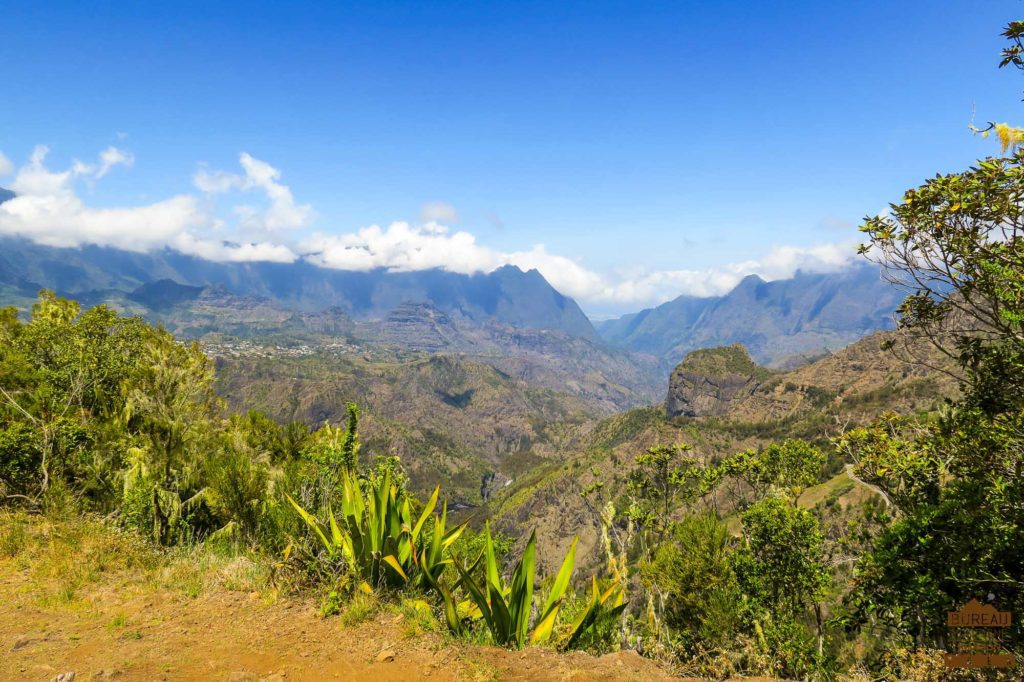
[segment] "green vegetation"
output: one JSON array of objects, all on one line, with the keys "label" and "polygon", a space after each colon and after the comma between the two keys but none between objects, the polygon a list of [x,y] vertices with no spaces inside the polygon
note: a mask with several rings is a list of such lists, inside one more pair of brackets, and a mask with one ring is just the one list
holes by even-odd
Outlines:
[{"label": "green vegetation", "polygon": [[[346,420],[345,397],[360,397],[360,436],[366,452],[398,454],[417,494],[427,494],[439,483],[452,502],[481,504],[481,478],[499,468],[512,477],[518,472],[504,469],[509,458],[517,455],[527,462],[558,450],[576,425],[588,422],[596,415],[593,402],[515,380],[475,358],[460,356],[445,357],[433,362],[422,358],[423,352],[399,361],[353,352],[338,354],[317,351],[302,357],[284,356],[229,358],[217,362],[217,392],[227,397],[230,408],[240,411],[259,410],[280,423],[298,422],[320,426],[326,420],[343,425]],[[471,395],[471,399],[456,406],[450,398]]]},{"label": "green vegetation", "polygon": [[[862,229],[870,241],[861,250],[884,265],[890,278],[911,290],[900,310],[901,339],[930,343],[950,360],[960,378],[960,397],[948,397],[939,412],[899,416],[882,412],[895,393],[889,384],[857,397],[858,409],[876,408],[875,420],[841,433],[831,443],[849,473],[840,475],[817,448],[793,439],[712,461],[683,453],[689,448],[659,446],[636,458],[633,475],[645,484],[629,486],[614,506],[625,523],[636,522],[640,528],[625,550],[637,563],[648,602],[647,614],[634,613],[637,636],[697,673],[715,676],[751,672],[804,679],[830,679],[845,671],[858,671],[872,679],[947,679],[933,663],[935,651],[948,648],[945,614],[974,598],[1017,613],[1024,608],[1024,398],[1024,185],[1024,151],[1012,149],[1024,139],[1019,130],[992,124],[1009,156],[985,160],[962,174],[939,175],[909,192],[885,214],[867,218]],[[746,435],[777,436],[809,425],[794,414],[773,423],[702,422]],[[702,373],[745,371],[741,356],[726,349],[694,358]],[[999,642],[1004,651],[1018,654],[1024,644],[1024,629],[1016,620]],[[1018,65],[1024,24],[1015,23],[1006,31],[1013,44],[1002,63]],[[803,391],[806,399],[819,408],[833,402],[840,394]],[[838,500],[859,490],[863,501],[844,511]],[[732,538],[725,519],[739,519]],[[802,390],[797,385],[783,384],[782,392]],[[909,384],[927,390],[926,379]]]},{"label": "green vegetation", "polygon": [[[532,453],[531,437],[555,442],[563,435],[551,420],[517,435],[520,481],[494,506],[528,528],[535,496],[547,495],[567,509],[566,490],[575,485],[600,534],[584,578],[573,586],[581,540],[574,539],[566,552],[546,552],[536,531],[523,543],[464,521],[449,527],[449,508],[438,485],[425,502],[417,497],[399,458],[390,454],[367,461],[357,406],[348,403],[342,425],[281,424],[259,411],[232,414],[215,392],[215,368],[201,350],[137,319],[120,317],[103,306],[85,310],[44,290],[26,322],[11,308],[0,311],[0,555],[14,561],[36,554],[35,568],[57,581],[43,599],[72,604],[86,585],[108,571],[138,570],[193,597],[203,592],[208,571],[240,589],[308,589],[319,595],[323,613],[355,624],[388,607],[400,611],[415,632],[446,625],[452,636],[514,648],[537,644],[605,652],[625,645],[704,677],[756,674],[802,679],[931,679],[937,651],[948,648],[945,614],[973,597],[1024,614],[1024,173],[1024,150],[959,173],[936,176],[864,224],[865,252],[912,291],[900,309],[901,340],[932,343],[957,371],[960,392],[933,412],[888,413],[889,404],[935,391],[935,377],[890,376],[856,394],[788,381],[755,366],[740,346],[692,353],[681,369],[767,378],[768,420],[742,415],[667,422],[658,408],[638,408],[590,427],[580,456],[566,459]],[[440,405],[468,410],[505,385],[503,377],[444,358],[416,363],[418,378]],[[415,455],[459,457],[463,452],[439,427],[417,429]],[[826,437],[831,408],[841,402],[873,417]],[[1024,648],[1024,626],[1018,616],[999,644],[1013,654]],[[1013,24],[1004,63],[1019,66],[1024,24]],[[54,519],[78,518],[58,538],[38,529]],[[550,393],[521,393],[541,409],[556,409]],[[1024,138],[993,123],[1007,150]],[[128,629],[132,618],[119,614],[108,627]],[[564,409],[572,426],[586,428],[576,411]],[[401,431],[402,424],[382,418],[378,426]]]},{"label": "green vegetation", "polygon": [[[366,592],[378,587],[395,587],[408,582],[415,568],[427,572],[434,568],[429,563],[421,565],[416,551],[421,531],[437,502],[439,488],[435,490],[419,518],[413,526],[408,493],[391,484],[391,471],[386,471],[376,483],[369,482],[365,494],[358,478],[349,473],[351,469],[341,469],[341,525],[336,519],[333,510],[328,508],[329,525],[322,524],[289,496],[289,501],[303,519],[313,530],[330,560],[343,559],[349,572],[362,580],[361,586]],[[462,525],[449,536],[439,538],[444,545],[451,544],[463,530]],[[432,556],[428,551],[421,554],[425,560]]]},{"label": "green vegetation", "polygon": [[[170,334],[134,318],[121,318],[103,306],[81,312],[76,304],[43,291],[27,322],[20,321],[13,308],[0,313],[0,388],[3,400],[0,404],[0,489],[5,505],[41,511],[55,518],[81,512],[103,514],[131,537],[187,553],[201,544],[237,555],[280,556],[276,571],[293,586],[309,586],[323,594],[323,613],[343,613],[348,621],[373,612],[381,601],[408,599],[407,595],[433,593],[452,631],[474,637],[484,626],[494,643],[518,647],[550,641],[555,630],[563,601],[569,596],[576,552],[570,550],[530,632],[527,628],[534,610],[535,539],[530,539],[507,587],[501,580],[499,561],[511,546],[487,530],[480,544],[464,523],[447,530],[447,502],[438,514],[440,487],[423,504],[407,489],[409,481],[397,457],[378,457],[368,466],[360,465],[359,408],[349,403],[344,428],[327,423],[313,431],[300,424],[280,425],[261,413],[231,414],[214,392],[214,367],[197,346],[177,342]],[[612,594],[593,598],[558,643],[573,647],[591,628]],[[0,549],[6,557],[22,554],[26,541],[26,523],[14,516],[0,535]],[[83,569],[68,564],[58,599],[73,600]],[[191,597],[203,589],[193,573],[179,581]],[[482,559],[486,570],[483,582],[475,574]]]},{"label": "green vegetation", "polygon": [[460,575],[460,582],[466,589],[492,635],[494,641],[499,644],[522,648],[528,641],[532,644],[544,642],[550,638],[564,593],[568,586],[575,559],[575,541],[565,558],[532,631],[529,626],[533,605],[535,570],[536,536],[532,533],[520,560],[513,571],[510,585],[504,587],[500,576],[489,525],[485,531],[486,544],[484,554],[486,580],[484,585],[477,584],[470,572],[455,563]]},{"label": "green vegetation", "polygon": [[[884,215],[866,218],[864,253],[884,265],[890,278],[911,289],[887,349],[910,363],[894,370],[881,367],[852,391],[842,381],[830,386],[787,380],[798,373],[771,376],[737,414],[667,420],[655,410],[637,410],[605,420],[592,430],[578,459],[509,493],[503,518],[526,516],[575,483],[600,526],[609,579],[629,585],[629,605],[618,618],[610,639],[672,662],[688,673],[716,678],[749,673],[800,679],[1018,679],[1016,673],[955,674],[943,669],[939,653],[950,648],[945,614],[974,598],[1013,612],[1024,610],[1024,309],[1024,151],[1016,149],[1024,135],[995,125],[1008,156],[985,160],[966,172],[940,176],[909,192]],[[740,348],[694,352],[678,369],[708,376],[751,375],[755,370]],[[872,365],[864,355],[839,357],[814,371],[859,372]],[[1021,654],[1024,630],[1017,619],[1000,641],[1003,652]],[[1007,30],[1016,49],[1008,62],[1018,66],[1024,22]],[[936,395],[943,397],[938,409],[922,410]],[[725,453],[723,444],[754,442]],[[953,372],[957,386],[950,386],[942,373]]]},{"label": "green vegetation", "polygon": [[757,364],[751,359],[746,349],[740,344],[734,344],[730,346],[695,350],[689,353],[679,367],[682,371],[694,372],[709,376],[718,377],[730,375],[737,375],[765,380],[772,376],[772,371]]}]

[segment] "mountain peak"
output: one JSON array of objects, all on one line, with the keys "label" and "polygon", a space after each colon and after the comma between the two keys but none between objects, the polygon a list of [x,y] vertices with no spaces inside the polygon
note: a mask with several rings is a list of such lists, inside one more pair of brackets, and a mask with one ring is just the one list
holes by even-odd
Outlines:
[{"label": "mountain peak", "polygon": [[740,343],[734,343],[728,346],[700,349],[690,352],[678,366],[678,370],[697,373],[710,377],[724,377],[732,374],[749,375],[757,375],[762,369],[751,358],[746,348]]},{"label": "mountain peak", "polygon": [[490,273],[469,275],[436,269],[403,272],[334,270],[303,261],[292,263],[255,262],[237,263],[211,261],[168,249],[147,253],[129,252],[110,247],[77,249],[46,247],[21,238],[0,238],[0,282],[28,291],[51,288],[61,294],[81,298],[99,291],[121,291],[138,302],[148,301],[162,307],[197,298],[199,289],[222,286],[225,294],[246,298],[255,297],[292,312],[313,313],[335,305],[355,320],[381,319],[404,302],[429,304],[442,313],[480,325],[497,322],[521,328],[557,330],[598,342],[597,332],[576,303],[553,288],[537,270],[525,273],[516,265],[507,265]]},{"label": "mountain peak", "polygon": [[767,283],[762,277],[757,274],[750,274],[745,276],[734,289],[734,291],[743,288],[747,288]]},{"label": "mountain peak", "polygon": [[903,292],[880,278],[877,269],[865,264],[829,273],[798,272],[793,278],[767,281],[755,274],[747,276],[725,296],[700,298],[682,296],[652,309],[600,324],[600,331],[605,340],[620,347],[659,356],[667,364],[674,365],[691,350],[742,343],[757,362],[771,365],[797,355],[835,351],[873,332],[892,328],[892,314],[903,298]]}]

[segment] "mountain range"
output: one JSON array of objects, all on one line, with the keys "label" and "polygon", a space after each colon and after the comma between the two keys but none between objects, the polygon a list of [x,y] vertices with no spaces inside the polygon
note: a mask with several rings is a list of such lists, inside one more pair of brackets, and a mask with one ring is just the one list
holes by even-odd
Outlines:
[{"label": "mountain range", "polygon": [[[485,504],[494,497],[508,511],[513,492],[523,500],[567,451],[607,454],[604,442],[586,440],[600,419],[651,418],[651,405],[665,401],[655,412],[670,418],[743,412],[751,421],[794,408],[795,395],[817,400],[827,388],[787,389],[805,374],[788,375],[780,384],[764,367],[831,367],[848,355],[861,364],[867,351],[833,353],[867,335],[892,326],[892,313],[903,295],[866,264],[830,274],[799,273],[791,279],[768,282],[750,275],[724,296],[704,298],[681,296],[657,307],[593,325],[574,300],[555,290],[538,271],[507,266],[486,274],[463,275],[438,269],[413,272],[331,270],[308,263],[218,263],[168,250],[140,253],[105,247],[58,248],[39,245],[22,238],[0,238],[0,303],[27,309],[43,287],[91,306],[102,303],[161,324],[180,337],[200,340],[218,365],[218,391],[237,410],[257,408],[279,420],[316,424],[343,419],[345,400],[355,400],[364,408],[366,440],[375,452],[401,454],[416,485],[443,480],[460,504]],[[689,356],[693,350],[728,345],[730,350]],[[534,501],[510,513],[513,517],[536,506]],[[835,361],[806,364],[824,355]],[[545,496],[558,496],[545,485]]]},{"label": "mountain range", "polygon": [[293,310],[311,312],[334,306],[357,319],[382,318],[404,301],[426,301],[446,313],[481,322],[492,320],[520,327],[555,329],[595,341],[598,337],[592,325],[574,300],[557,292],[535,269],[525,272],[514,266],[505,266],[489,273],[468,275],[436,269],[399,273],[380,269],[362,272],[325,269],[304,261],[287,264],[268,262],[220,263],[166,249],[145,254],[105,247],[57,248],[38,245],[24,239],[8,238],[0,240],[0,283],[32,297],[40,287],[80,299],[98,300],[106,294],[137,292],[142,298],[156,292],[144,287],[165,280],[192,287],[220,286],[234,295],[262,297]]},{"label": "mountain range", "polygon": [[[103,303],[163,324],[184,337],[199,338],[214,332],[246,337],[283,333],[348,334],[363,342],[383,343],[425,351],[516,356],[526,346],[536,358],[549,354],[561,360],[600,355],[621,367],[630,365],[627,355],[643,365],[635,373],[648,394],[690,350],[742,343],[756,362],[772,367],[792,367],[835,351],[868,334],[893,327],[893,313],[904,293],[881,279],[878,270],[866,264],[827,274],[797,273],[793,278],[768,282],[753,274],[745,278],[730,293],[715,297],[680,296],[656,307],[593,324],[574,300],[553,288],[540,272],[507,265],[489,273],[461,274],[440,269],[347,271],[320,267],[305,260],[288,263],[258,262],[216,262],[166,249],[145,253],[92,245],[70,248],[43,246],[21,237],[1,237],[0,242],[0,303],[27,308],[40,289],[50,289],[88,305]],[[14,195],[0,187],[0,203]],[[585,372],[593,368],[576,361],[575,366]]]},{"label": "mountain range", "polygon": [[[748,276],[726,295],[715,297],[681,296],[656,307],[593,325],[575,301],[555,290],[538,271],[506,266],[489,273],[463,274],[437,269],[401,273],[380,269],[365,272],[333,270],[302,261],[289,264],[265,262],[219,263],[169,250],[140,253],[105,247],[55,248],[11,237],[0,239],[0,302],[26,307],[42,287],[91,305],[102,303],[158,321],[190,337],[210,332],[274,332],[313,328],[333,334],[358,322],[378,322],[377,338],[423,341],[412,345],[423,350],[467,350],[466,330],[496,326],[518,330],[546,330],[657,359],[665,375],[692,349],[742,343],[758,363],[777,367],[794,366],[844,347],[869,333],[893,328],[893,312],[905,294],[881,278],[877,269],[865,264],[826,274],[797,273],[793,278],[767,282],[755,275]],[[424,314],[425,309],[409,309],[409,304],[425,306],[439,314]]]},{"label": "mountain range", "polygon": [[907,294],[881,278],[878,268],[865,264],[826,274],[798,273],[790,279],[765,281],[756,275],[747,276],[728,294],[718,297],[681,296],[654,308],[598,323],[598,333],[611,345],[656,356],[671,367],[694,349],[742,344],[758,363],[780,367],[793,366],[838,350],[875,331],[893,329],[893,312]]}]

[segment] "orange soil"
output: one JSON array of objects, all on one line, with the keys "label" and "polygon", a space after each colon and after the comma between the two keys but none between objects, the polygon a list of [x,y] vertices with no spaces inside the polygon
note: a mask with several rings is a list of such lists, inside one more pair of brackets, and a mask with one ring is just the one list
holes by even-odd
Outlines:
[{"label": "orange soil", "polygon": [[671,677],[655,663],[626,651],[597,658],[583,653],[561,654],[549,649],[534,648],[519,652],[455,642],[433,633],[409,635],[401,615],[384,612],[359,625],[343,629],[337,618],[319,618],[310,602],[286,599],[267,605],[258,594],[218,591],[193,599],[168,590],[142,590],[129,583],[99,585],[69,605],[51,606],[36,595],[26,574],[13,570],[0,571],[0,680],[51,680],[60,673],[76,672],[75,682],[90,680],[420,680],[663,680]]}]

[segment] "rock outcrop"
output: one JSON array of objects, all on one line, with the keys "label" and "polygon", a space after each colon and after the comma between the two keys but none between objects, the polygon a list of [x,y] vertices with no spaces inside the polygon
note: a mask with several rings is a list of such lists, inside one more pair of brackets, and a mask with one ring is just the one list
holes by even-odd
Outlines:
[{"label": "rock outcrop", "polygon": [[738,343],[725,347],[704,349],[692,352],[676,367],[671,376],[665,405],[666,415],[670,418],[678,417],[721,416],[727,413],[731,404],[749,396],[771,375],[770,371],[755,364],[743,346]]},{"label": "rock outcrop", "polygon": [[390,312],[383,322],[381,329],[383,340],[402,347],[435,352],[457,350],[462,350],[473,345],[460,333],[451,317],[428,303],[405,302]]},{"label": "rock outcrop", "polygon": [[322,311],[316,312],[301,312],[294,314],[290,322],[313,333],[331,335],[341,335],[351,333],[354,328],[354,321],[342,309],[336,306],[332,306]]}]

